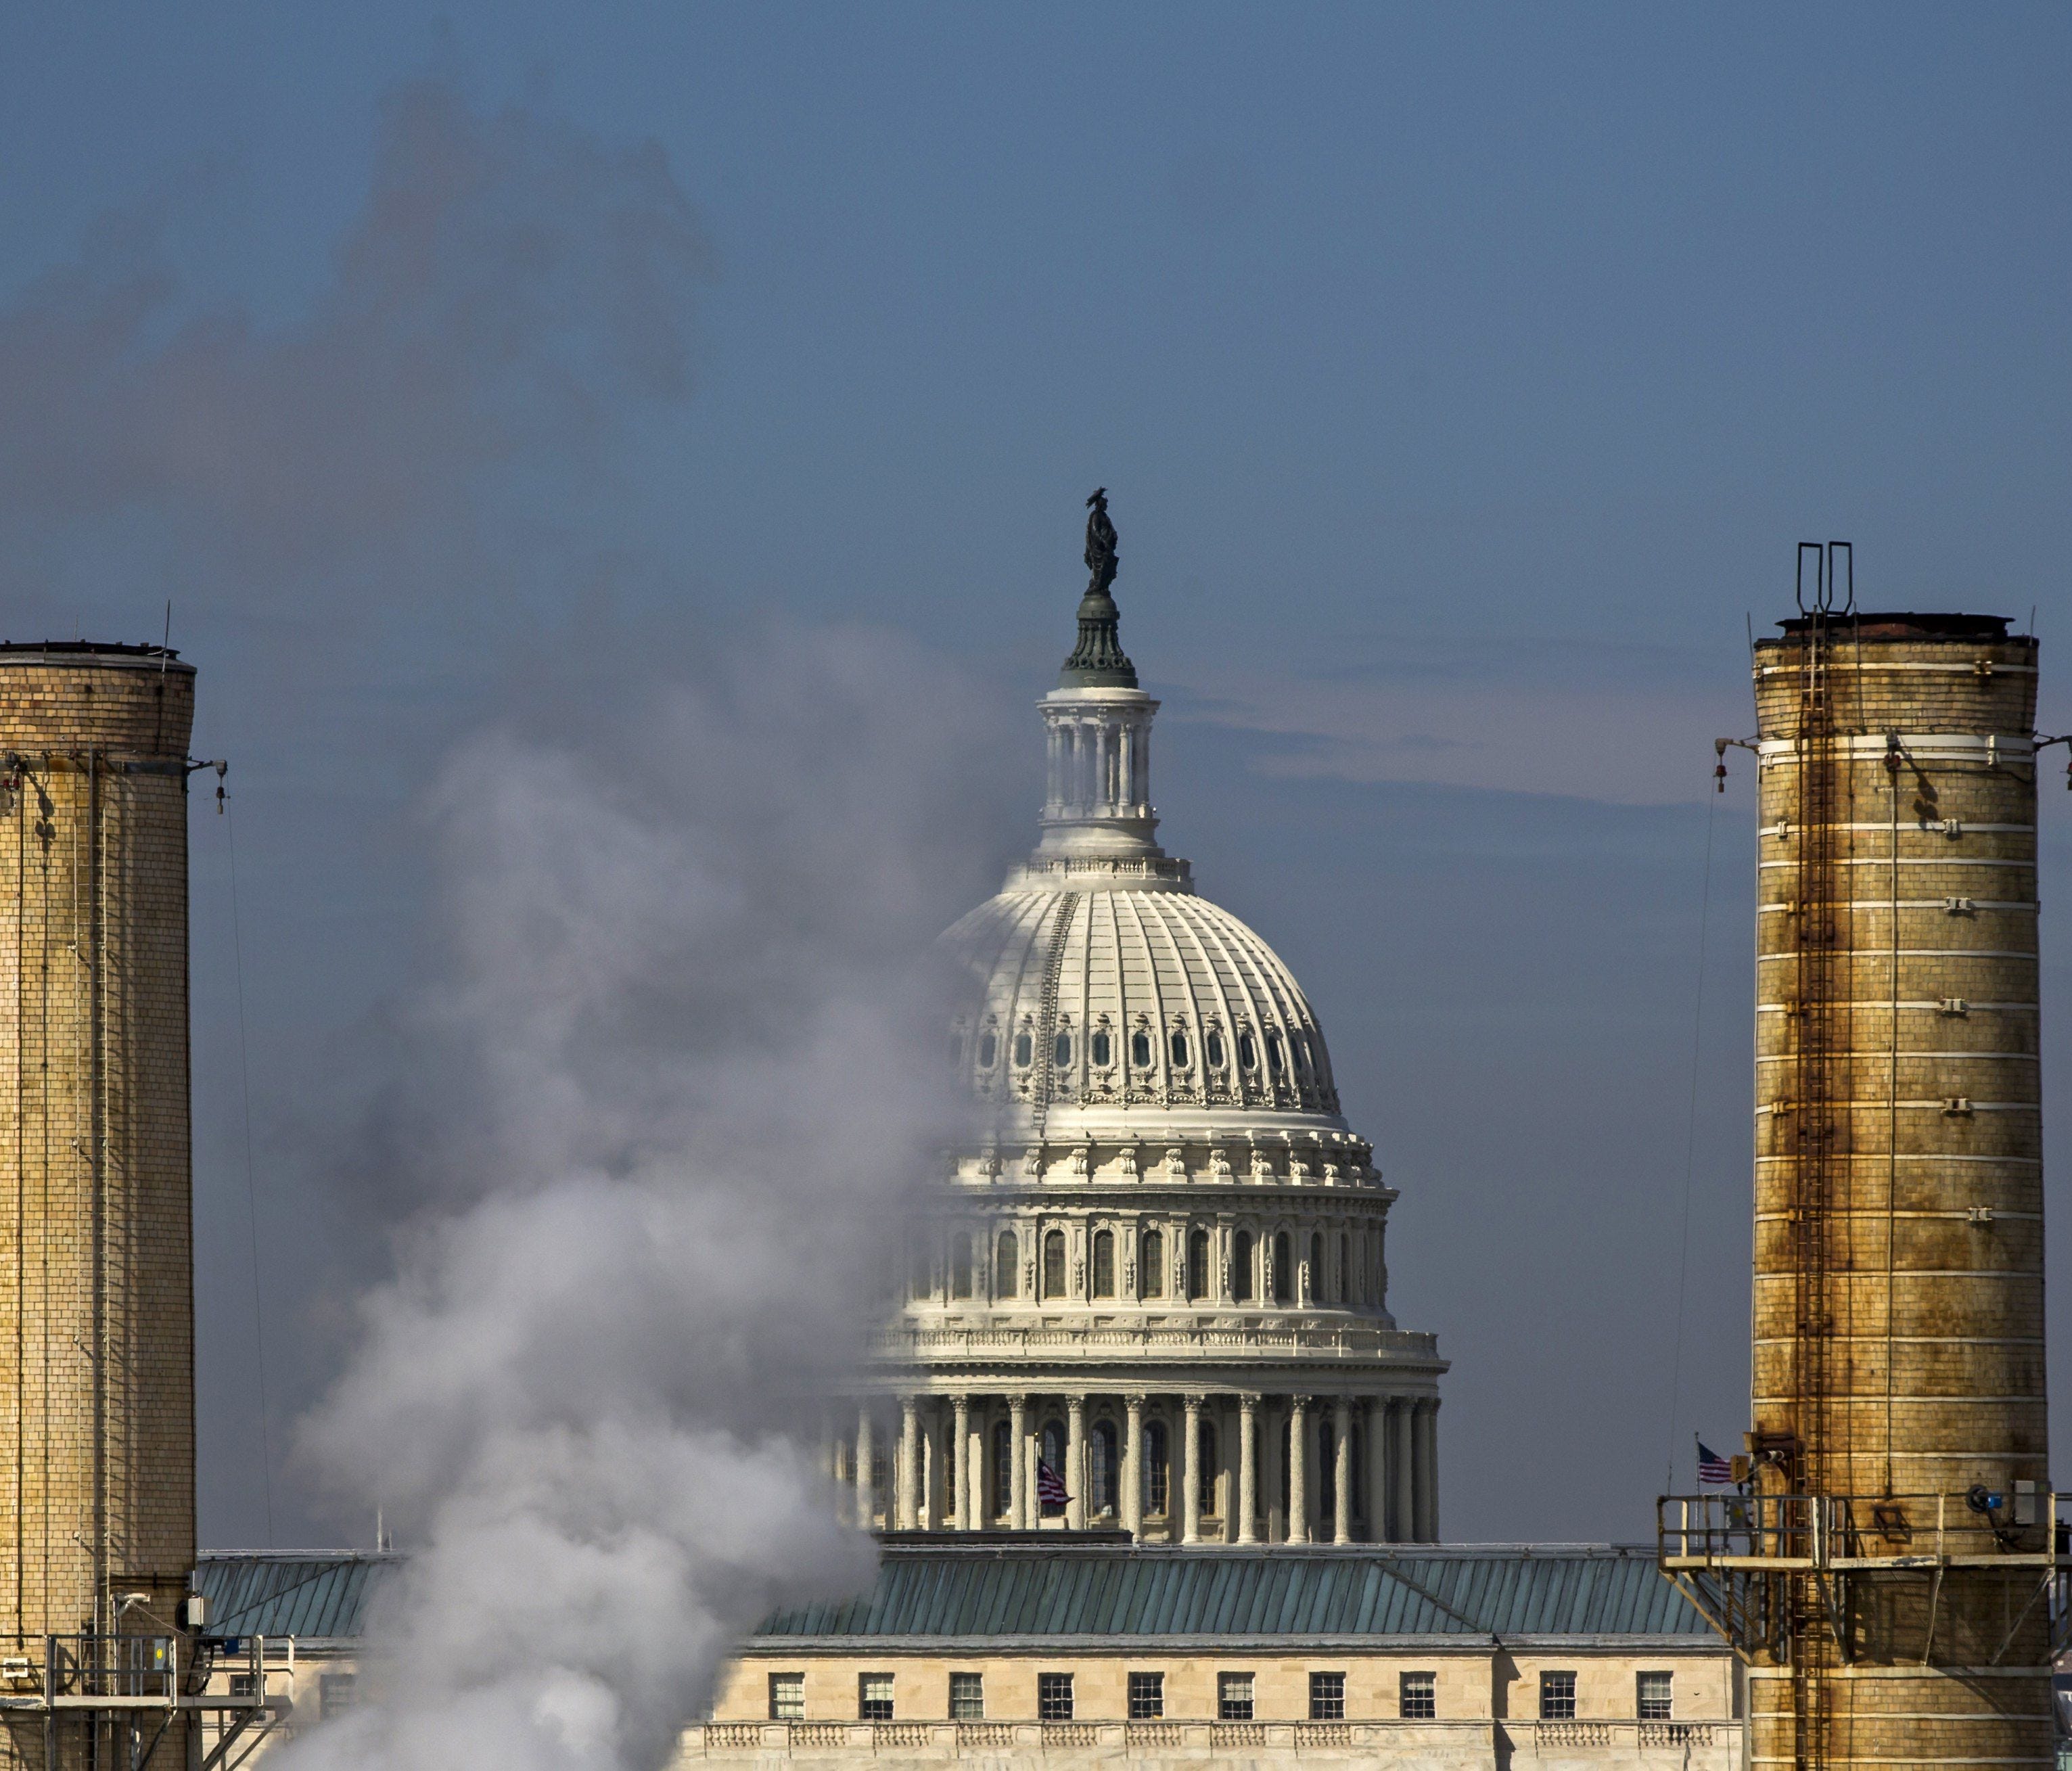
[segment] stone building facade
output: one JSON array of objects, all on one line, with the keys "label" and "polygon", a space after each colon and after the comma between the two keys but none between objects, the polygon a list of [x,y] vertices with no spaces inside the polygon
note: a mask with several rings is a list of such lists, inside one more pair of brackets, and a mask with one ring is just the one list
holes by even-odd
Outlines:
[{"label": "stone building facade", "polygon": [[1049,766],[1039,843],[1003,888],[944,937],[970,980],[951,1053],[982,1112],[986,1135],[955,1157],[914,1238],[901,1312],[880,1341],[865,1400],[831,1452],[860,1519],[890,1531],[1118,1528],[1139,1541],[1177,1543],[1433,1541],[1438,1535],[1438,1358],[1433,1337],[1399,1329],[1387,1305],[1386,1224],[1393,1192],[1342,1116],[1322,1033],[1297,981],[1258,934],[1195,891],[1189,864],[1160,848],[1149,781],[1153,701],[1120,647],[1115,602],[1098,586],[1081,603],[1079,644],[1041,707]]}]

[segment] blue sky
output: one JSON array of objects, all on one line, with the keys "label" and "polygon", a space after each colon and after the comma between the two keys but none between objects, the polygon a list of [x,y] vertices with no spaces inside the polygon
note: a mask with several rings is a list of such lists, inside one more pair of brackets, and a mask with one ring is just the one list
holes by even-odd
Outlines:
[{"label": "blue sky", "polygon": [[[0,364],[40,374],[52,323],[148,285],[138,319],[80,336],[84,416],[46,475],[35,425],[0,436],[0,534],[10,630],[154,637],[164,607],[204,674],[201,748],[234,756],[249,1033],[279,1407],[322,1373],[360,1244],[294,1153],[355,1039],[409,977],[423,882],[410,807],[442,746],[573,659],[556,692],[578,703],[629,652],[651,668],[763,618],[892,626],[943,649],[1014,706],[1044,687],[1067,638],[1084,493],[1105,483],[1121,535],[1124,638],[1166,712],[1157,769],[1168,840],[1310,983],[1355,1117],[1404,1194],[1391,1254],[1396,1309],[1455,1358],[1445,1424],[1449,1535],[1641,1536],[1667,1444],[1696,1426],[1730,1440],[1745,1420],[1750,784],[1706,804],[1712,738],[1749,727],[1745,635],[1786,613],[1797,540],[1852,538],[1867,603],[2034,615],[2045,650],[2044,728],[2063,727],[2072,376],[2066,328],[2072,20],[2058,7],[743,7],[520,5],[11,8],[0,20]],[[356,401],[370,304],[388,347],[413,335],[350,242],[388,239],[371,187],[412,151],[405,97],[430,84],[505,167],[512,203],[563,267],[508,312],[477,261],[438,262],[434,344],[494,310],[459,441],[384,415],[413,392],[401,376]],[[234,1004],[228,981],[227,856],[197,819],[195,933],[207,1537],[258,1533]],[[142,468],[109,440],[209,372],[236,391],[207,409],[307,429],[275,452],[301,526],[272,515],[263,461],[210,470],[191,429]],[[1667,1418],[1706,820],[1716,815],[1684,1400]],[[2067,861],[2063,813],[2045,801],[2046,904]],[[309,1514],[284,1473],[280,1512],[310,1533],[363,1530]],[[2054,1053],[2069,981],[2045,918]],[[355,532],[380,498],[408,507],[378,545]],[[627,199],[652,255],[619,266]]]}]

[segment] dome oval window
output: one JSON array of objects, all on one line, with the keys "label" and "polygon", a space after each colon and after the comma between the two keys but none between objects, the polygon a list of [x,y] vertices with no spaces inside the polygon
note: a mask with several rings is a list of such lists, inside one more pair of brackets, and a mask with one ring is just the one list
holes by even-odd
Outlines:
[{"label": "dome oval window", "polygon": [[997,1055],[997,1042],[996,1035],[990,1029],[981,1034],[978,1046],[978,1066],[982,1070],[989,1070],[994,1066]]},{"label": "dome oval window", "polygon": [[1072,1039],[1069,1031],[1061,1031],[1057,1034],[1054,1045],[1054,1063],[1057,1067],[1063,1068],[1070,1066],[1072,1054]]},{"label": "dome oval window", "polygon": [[1211,1029],[1205,1037],[1205,1049],[1207,1062],[1213,1068],[1220,1070],[1224,1066],[1226,1058],[1224,1044],[1220,1030]]},{"label": "dome oval window", "polygon": [[1170,1045],[1171,1062],[1175,1068],[1185,1068],[1189,1062],[1189,1046],[1186,1034],[1184,1029],[1175,1029],[1170,1036]]},{"label": "dome oval window", "polygon": [[1092,1034],[1090,1043],[1091,1062],[1096,1066],[1106,1066],[1110,1063],[1112,1054],[1110,1035],[1104,1030],[1100,1030]]},{"label": "dome oval window", "polygon": [[1281,1037],[1276,1033],[1268,1033],[1266,1042],[1268,1068],[1272,1075],[1278,1077],[1283,1074],[1285,1066]]},{"label": "dome oval window", "polygon": [[1257,1054],[1255,1043],[1250,1033],[1247,1031],[1240,1033],[1238,1038],[1238,1053],[1240,1066],[1248,1072],[1257,1068]]},{"label": "dome oval window", "polygon": [[1027,1069],[1033,1060],[1033,1037],[1026,1030],[1016,1035],[1013,1048],[1013,1062],[1018,1069]]},{"label": "dome oval window", "polygon": [[1131,1040],[1131,1055],[1133,1065],[1139,1068],[1149,1068],[1152,1061],[1152,1047],[1149,1033],[1141,1030],[1133,1033]]}]

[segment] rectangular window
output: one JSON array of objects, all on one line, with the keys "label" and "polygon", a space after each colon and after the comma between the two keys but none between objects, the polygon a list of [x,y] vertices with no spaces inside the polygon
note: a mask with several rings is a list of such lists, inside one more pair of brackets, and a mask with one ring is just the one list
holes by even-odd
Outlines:
[{"label": "rectangular window", "polygon": [[1342,1672],[1312,1672],[1309,1675],[1309,1716],[1313,1721],[1338,1721],[1345,1720],[1345,1674]]},{"label": "rectangular window", "polygon": [[1068,1673],[1038,1673],[1038,1719],[1044,1721],[1071,1720],[1073,1716],[1073,1695],[1072,1675]]},{"label": "rectangular window", "polygon": [[1400,1676],[1400,1715],[1404,1720],[1429,1720],[1436,1719],[1436,1674],[1429,1671],[1404,1671]]},{"label": "rectangular window", "polygon": [[865,1721],[890,1721],[894,1720],[893,1676],[889,1673],[865,1673],[859,1675],[859,1719]]},{"label": "rectangular window", "polygon": [[228,1695],[235,1701],[251,1702],[256,1699],[257,1694],[257,1680],[256,1675],[249,1673],[230,1674]]},{"label": "rectangular window", "polygon": [[1642,1671],[1638,1674],[1638,1718],[1643,1721],[1668,1721],[1673,1719],[1673,1674],[1668,1671]]},{"label": "rectangular window", "polygon": [[1540,1719],[1543,1720],[1573,1720],[1577,1715],[1576,1686],[1577,1676],[1573,1671],[1542,1671],[1540,1683]]},{"label": "rectangular window", "polygon": [[1218,1675],[1218,1717],[1223,1721],[1250,1721],[1254,1718],[1253,1675],[1248,1672],[1225,1672]]},{"label": "rectangular window", "polygon": [[1128,1718],[1133,1720],[1158,1720],[1163,1717],[1163,1674],[1157,1671],[1145,1672],[1132,1671],[1128,1675]]},{"label": "rectangular window", "polygon": [[351,1709],[356,1700],[356,1675],[349,1673],[322,1674],[319,1683],[319,1720],[327,1720]]},{"label": "rectangular window", "polygon": [[769,1704],[768,1713],[771,1720],[787,1721],[804,1720],[804,1675],[802,1672],[771,1673],[768,1680]]},{"label": "rectangular window", "polygon": [[949,1715],[952,1720],[973,1721],[985,1719],[983,1674],[974,1672],[952,1672],[949,1676]]}]

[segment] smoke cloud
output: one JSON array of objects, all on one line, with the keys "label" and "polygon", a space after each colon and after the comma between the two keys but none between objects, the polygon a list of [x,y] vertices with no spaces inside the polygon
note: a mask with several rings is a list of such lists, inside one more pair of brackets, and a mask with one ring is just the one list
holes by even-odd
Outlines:
[{"label": "smoke cloud", "polygon": [[[817,1461],[823,1416],[882,1303],[904,1204],[956,1128],[930,940],[996,877],[1000,746],[992,710],[942,662],[882,634],[799,627],[697,606],[681,561],[627,559],[630,450],[693,389],[697,294],[713,257],[660,150],[614,147],[528,106],[485,115],[437,80],[405,88],[388,105],[367,199],[307,312],[271,325],[235,306],[199,312],[170,268],[173,200],[103,220],[78,254],[0,306],[0,577],[21,627],[69,632],[74,613],[134,639],[171,594],[205,681],[204,744],[233,757],[251,906],[275,905],[278,943],[248,940],[262,1119],[270,1063],[282,1101],[262,1211],[276,1224],[291,1190],[304,1234],[272,1243],[300,1304],[368,1257],[340,1220],[374,1218],[388,1273],[364,1295],[340,1374],[298,1434],[298,1467],[355,1521],[384,1506],[411,1559],[384,1595],[368,1644],[374,1702],[294,1742],[296,1761],[315,1767],[648,1767],[662,1763],[730,1643],[774,1603],[856,1589],[872,1563],[869,1540],[841,1526]],[[197,1080],[222,1092],[240,1059],[203,999],[232,955],[207,951],[214,821],[198,832]],[[200,1260],[244,1247],[245,1199],[234,1136],[220,1136],[213,1191],[203,1103]],[[228,1316],[203,1325],[204,1424],[212,1370],[251,1353],[241,1259]],[[284,1325],[300,1342],[273,1389],[307,1392],[338,1356],[315,1313]],[[347,1113],[326,1044],[371,1057],[376,1079]],[[364,988],[416,922],[422,983]],[[204,1451],[204,1482],[240,1477],[260,1447],[239,1420],[240,1448]],[[592,588],[631,577],[647,613],[598,609]],[[355,992],[384,1007],[347,1040]],[[427,900],[416,902],[417,854],[432,856]],[[692,660],[664,682],[652,659]]]},{"label": "smoke cloud", "polygon": [[440,861],[442,974],[414,997],[400,1025],[397,1079],[379,1115],[390,1177],[437,1204],[412,1227],[396,1277],[368,1298],[359,1356],[306,1429],[303,1450],[351,1493],[380,1498],[417,1548],[377,1625],[379,1703],[317,1732],[297,1751],[311,1765],[647,1767],[662,1764],[731,1642],[776,1602],[855,1591],[869,1576],[869,1541],[841,1527],[818,1462],[821,1426],[890,1284],[906,1203],[956,1128],[929,942],[955,907],[984,890],[988,716],[940,663],[880,636],[790,630],[581,735],[489,729],[450,759],[426,810]]}]

